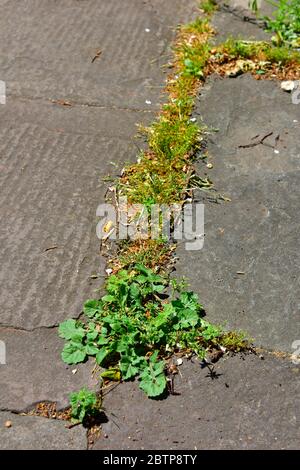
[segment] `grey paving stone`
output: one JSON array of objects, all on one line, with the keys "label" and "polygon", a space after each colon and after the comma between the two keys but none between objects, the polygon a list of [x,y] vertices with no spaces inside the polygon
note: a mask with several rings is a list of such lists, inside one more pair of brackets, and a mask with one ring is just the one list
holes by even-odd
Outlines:
[{"label": "grey paving stone", "polygon": [[[44,418],[31,416],[21,416],[7,412],[0,412],[0,450],[83,450],[87,448],[86,434],[86,430],[79,426],[69,429],[65,428],[65,422],[57,420],[52,420]],[[11,422],[11,427],[6,427],[5,424],[8,420]]]},{"label": "grey paving stone", "polygon": [[180,368],[181,374],[176,377],[175,390],[179,395],[170,396],[164,400],[149,400],[135,383],[129,382],[120,386],[106,397],[109,422],[103,425],[103,432],[108,436],[97,441],[94,448],[101,449],[189,449],[300,449],[299,417],[299,366],[267,356],[262,361],[259,357],[249,356],[244,359],[237,357],[223,359],[216,364],[217,379],[213,380],[209,377],[207,369],[201,369],[198,362],[183,364]]},{"label": "grey paving stone", "polygon": [[217,43],[222,43],[231,36],[232,37],[247,40],[270,40],[270,35],[265,32],[263,28],[259,28],[257,25],[247,21],[241,21],[241,17],[242,19],[245,12],[238,10],[233,13],[226,11],[220,11],[214,16],[212,20],[212,24],[217,32],[217,36],[213,39]]},{"label": "grey paving stone", "polygon": [[[0,57],[1,79],[6,81],[8,95],[39,98],[45,97],[75,101],[81,103],[86,102],[108,106],[149,108],[145,101],[150,98],[154,106],[158,101],[159,93],[163,78],[163,73],[159,67],[167,61],[166,53],[177,23],[186,19],[186,10],[192,2],[167,1],[164,8],[159,7],[156,2],[138,0],[88,1],[64,0],[64,2],[31,0],[24,2],[12,1],[3,4],[1,8],[0,31]],[[100,48],[101,56],[92,63],[92,59]]]},{"label": "grey paving stone", "polygon": [[[95,108],[63,109],[50,104],[14,102],[0,108],[1,124],[1,195],[0,204],[1,216],[0,247],[1,265],[0,324],[28,329],[56,325],[66,317],[79,315],[84,300],[97,295],[95,291],[102,285],[105,262],[99,255],[100,242],[96,236],[96,207],[104,201],[104,195],[109,185],[101,180],[104,176],[117,174],[125,162],[135,158],[136,149],[131,139],[135,131],[135,123],[139,118],[139,113],[100,110]],[[90,279],[91,274],[100,274],[99,279]]]},{"label": "grey paving stone", "polygon": [[[1,2],[0,31],[0,79],[6,82],[7,99],[5,106],[0,105],[0,211],[1,217],[0,240],[1,284],[0,303],[0,339],[6,343],[7,365],[0,365],[0,409],[21,411],[39,401],[48,400],[57,402],[60,407],[68,405],[68,394],[84,385],[94,387],[89,364],[79,366],[75,375],[61,362],[60,353],[64,343],[57,337],[56,325],[67,317],[78,317],[85,299],[98,296],[103,282],[105,261],[99,254],[100,243],[96,236],[96,207],[103,202],[108,183],[103,182],[104,175],[119,175],[124,163],[135,159],[137,150],[133,141],[137,123],[147,124],[158,108],[165,75],[160,66],[168,61],[170,40],[174,37],[177,23],[187,20],[193,13],[194,2],[190,0],[183,5],[180,0],[163,2],[132,0],[84,0],[47,1],[29,0],[23,3],[14,0]],[[102,53],[92,64],[92,59],[100,48]],[[91,279],[91,274],[97,274],[99,278]],[[150,98],[152,105],[144,103]],[[61,99],[61,104],[52,102]]]},{"label": "grey paving stone", "polygon": [[[44,328],[29,332],[10,329],[0,328],[0,340],[5,342],[6,350],[6,364],[0,364],[0,410],[17,411],[17,412],[32,409],[35,403],[45,401],[56,402],[59,410],[69,405],[69,394],[85,386],[91,389],[97,389],[97,378],[92,379],[92,364],[88,363],[70,366],[63,363],[60,356],[64,343],[58,336],[57,329],[48,329]],[[77,370],[74,375],[71,371]]]},{"label": "grey paving stone", "polygon": [[[202,92],[197,111],[202,115],[208,125],[220,129],[210,137],[208,148],[214,168],[208,171],[204,164],[199,166],[199,171],[203,174],[208,172],[217,190],[231,199],[229,203],[214,204],[205,201],[205,238],[203,250],[197,251],[186,251],[184,245],[180,245],[178,252],[180,260],[177,266],[177,275],[187,275],[193,289],[198,292],[210,319],[216,322],[227,323],[230,328],[245,329],[255,340],[256,344],[293,353],[292,343],[300,338],[299,270],[300,266],[299,209],[300,142],[299,137],[300,107],[292,104],[291,96],[281,90],[279,83],[267,81],[256,81],[248,75],[235,79],[219,80],[213,78]],[[255,141],[254,136],[262,136],[273,132],[266,144],[274,146],[277,135],[276,154],[271,146],[261,145],[250,148],[237,148]]]}]

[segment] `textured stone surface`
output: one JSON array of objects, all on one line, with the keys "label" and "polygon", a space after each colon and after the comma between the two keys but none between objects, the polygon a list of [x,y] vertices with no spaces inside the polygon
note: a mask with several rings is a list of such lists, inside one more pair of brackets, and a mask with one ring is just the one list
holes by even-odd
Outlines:
[{"label": "textured stone surface", "polygon": [[[133,141],[137,123],[147,124],[159,107],[165,75],[160,66],[168,61],[170,40],[174,37],[177,24],[193,16],[195,1],[168,0],[164,2],[153,0],[51,0],[1,1],[0,20],[0,79],[6,82],[6,105],[0,105],[0,286],[0,340],[6,344],[6,365],[0,364],[0,409],[21,411],[42,400],[56,401],[59,407],[67,406],[69,393],[84,386],[94,387],[90,363],[67,368],[59,356],[64,343],[58,338],[56,325],[65,318],[78,316],[86,299],[97,295],[102,284],[105,264],[99,253],[99,241],[96,236],[96,207],[103,202],[108,183],[103,182],[103,176],[119,174],[125,162],[135,159],[137,150]],[[26,424],[20,424],[16,437],[8,430],[3,448],[35,447],[37,427],[26,430]],[[43,429],[48,426],[50,447],[72,448],[66,433],[55,436],[57,424],[46,420]],[[91,62],[100,49],[100,57]],[[70,369],[77,369],[75,376]],[[99,278],[90,278],[97,273]],[[43,444],[37,441],[36,448]]]},{"label": "textured stone surface", "polygon": [[[89,363],[69,366],[63,363],[60,356],[64,342],[58,337],[57,329],[48,329],[44,328],[29,332],[0,328],[0,337],[6,346],[6,365],[0,365],[0,410],[22,411],[32,408],[35,403],[42,401],[57,402],[58,408],[65,408],[69,403],[69,394],[85,386],[93,388],[98,384],[91,376],[92,365]],[[71,371],[77,370],[74,375]]]},{"label": "textured stone surface", "polygon": [[[99,242],[96,237],[96,208],[104,199],[107,184],[102,181],[103,176],[118,174],[125,162],[135,158],[136,148],[133,142],[137,122],[148,123],[159,102],[164,75],[160,68],[161,62],[167,60],[167,50],[175,25],[193,12],[176,2],[177,9],[169,15],[170,3],[159,4],[139,1],[83,1],[72,0],[41,2],[33,0],[26,2],[2,2],[0,24],[0,50],[1,80],[6,80],[7,104],[0,107],[1,201],[0,255],[1,259],[0,338],[6,345],[7,365],[1,365],[0,408],[22,410],[41,400],[57,401],[59,406],[66,406],[69,393],[85,385],[94,386],[89,365],[80,365],[75,375],[59,359],[63,343],[58,337],[56,329],[39,328],[54,326],[67,317],[79,315],[85,299],[96,295],[101,283],[105,262],[99,255]],[[52,103],[56,98],[72,103],[71,107]],[[91,62],[98,49],[103,50],[99,59]],[[91,274],[99,274],[98,279],[91,279]],[[146,99],[151,99],[152,105],[146,105]]]},{"label": "textured stone surface", "polygon": [[137,383],[125,383],[106,396],[106,406],[109,411],[108,416],[114,416],[107,424],[103,424],[103,430],[108,435],[106,439],[102,438],[95,445],[96,449],[209,449],[299,449],[300,442],[299,421],[299,377],[300,369],[292,364],[266,356],[264,361],[254,356],[249,356],[244,359],[237,357],[224,359],[218,362],[215,369],[218,375],[217,379],[213,380],[209,377],[207,369],[201,369],[198,362],[186,363],[180,368],[181,374],[175,378],[175,391],[180,395],[170,396],[164,400],[149,400],[139,388]]},{"label": "textured stone surface", "polygon": [[[300,266],[299,212],[300,208],[299,178],[300,174],[300,141],[299,137],[300,107],[292,104],[291,96],[280,89],[280,84],[268,81],[256,81],[248,75],[236,79],[210,80],[202,93],[197,110],[203,117],[206,124],[220,130],[209,138],[210,161],[214,167],[208,171],[204,163],[198,167],[202,174],[208,172],[217,190],[231,199],[229,203],[214,204],[205,201],[205,240],[203,249],[199,251],[186,251],[182,244],[178,251],[180,260],[176,267],[178,275],[187,275],[192,287],[198,293],[207,311],[208,318],[217,322],[227,322],[230,328],[246,329],[257,343],[267,347],[293,352],[292,343],[300,338],[299,270]],[[257,135],[262,137],[270,132],[274,133],[261,145],[250,148],[237,148],[254,142]]]},{"label": "textured stone surface", "polygon": [[[29,416],[20,416],[6,412],[0,412],[0,450],[85,450],[86,448],[86,430],[79,426],[68,429],[65,426],[65,422],[57,420],[52,420],[39,417]],[[6,427],[5,424],[7,421],[11,421],[11,427]]]},{"label": "textured stone surface", "polygon": [[112,161],[120,171],[124,161],[135,158],[136,148],[130,140],[135,131],[135,123],[140,117],[140,113],[84,107],[65,108],[51,104],[20,102],[15,102],[0,107],[1,125],[1,198],[0,207],[1,213],[0,252],[2,268],[1,273],[0,324],[29,329],[41,326],[53,326],[66,317],[80,314],[84,299],[95,296],[95,291],[101,283],[101,278],[91,280],[91,274],[103,274],[105,262],[99,255],[99,241],[96,236],[96,207],[103,202],[108,184],[103,182],[102,178],[117,171]]},{"label": "textured stone surface", "polygon": [[[104,262],[99,255],[99,243],[95,234],[97,205],[103,201],[107,186],[101,179],[108,174],[117,175],[125,162],[135,158],[136,149],[132,140],[136,122],[148,123],[158,108],[165,76],[160,66],[168,61],[168,47],[177,23],[187,21],[195,10],[195,0],[80,0],[29,0],[25,2],[2,0],[0,22],[0,79],[7,82],[7,104],[0,107],[0,264],[0,340],[6,344],[6,365],[0,365],[0,448],[86,448],[84,429],[65,430],[64,423],[7,414],[6,410],[21,411],[42,400],[56,401],[59,407],[66,406],[69,393],[85,385],[95,387],[89,363],[68,368],[59,358],[63,344],[54,328],[63,318],[80,315],[82,302],[101,286]],[[300,338],[298,294],[299,248],[297,217],[299,202],[298,176],[299,146],[299,108],[291,105],[290,97],[272,83],[257,83],[244,77],[230,82],[217,82],[204,90],[198,111],[207,123],[220,128],[220,133],[212,136],[210,148],[215,166],[212,175],[218,189],[231,196],[232,204],[210,205],[206,210],[207,238],[202,253],[182,253],[178,273],[187,274],[206,307],[210,318],[218,321],[229,320],[229,326],[247,329],[260,344],[289,350],[291,341]],[[220,378],[212,382],[198,364],[185,364],[175,386],[182,394],[163,401],[149,401],[132,382],[120,387],[106,397],[105,406],[109,422],[104,426],[109,438],[97,443],[97,448],[299,448],[299,369],[287,361],[249,357],[245,361],[228,358],[217,365]],[[246,37],[254,35],[254,27],[219,13],[214,20],[224,33],[238,32]],[[267,146],[236,150],[237,145],[249,142],[254,135],[271,131],[280,135],[277,145],[279,155]],[[72,106],[55,105],[52,100],[69,101]],[[12,428],[2,427],[8,418],[13,424]],[[102,55],[91,63],[99,48]],[[237,270],[247,273],[236,279]],[[255,37],[264,37],[258,29]]]},{"label": "textured stone surface", "polygon": [[[53,98],[118,107],[147,107],[144,100],[151,99],[157,103],[159,94],[157,87],[162,85],[163,73],[159,68],[166,60],[166,52],[173,34],[172,30],[178,22],[184,21],[191,12],[189,5],[196,3],[191,0],[183,3],[178,0],[166,1],[162,7],[156,2],[137,0],[100,0],[76,0],[50,1],[31,0],[26,2],[10,1],[1,6],[0,52],[1,79],[7,82],[8,93],[15,96],[25,96],[44,99]],[[101,56],[91,63],[98,50],[102,51]]]}]

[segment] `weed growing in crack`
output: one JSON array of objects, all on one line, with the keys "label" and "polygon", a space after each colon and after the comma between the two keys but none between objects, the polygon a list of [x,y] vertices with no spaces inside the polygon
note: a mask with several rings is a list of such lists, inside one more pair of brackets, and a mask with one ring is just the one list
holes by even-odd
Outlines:
[{"label": "weed growing in crack", "polygon": [[71,421],[74,423],[83,423],[90,419],[98,416],[101,411],[101,400],[94,391],[91,391],[85,388],[83,388],[77,392],[75,392],[70,395],[71,415]]},{"label": "weed growing in crack", "polygon": [[[127,380],[137,377],[141,389],[150,397],[160,396],[166,390],[167,382],[168,360],[172,354],[195,354],[202,359],[211,350],[225,350],[235,352],[249,349],[249,343],[242,332],[226,332],[220,327],[205,321],[202,307],[197,296],[163,274],[163,264],[170,259],[173,248],[163,240],[128,241],[119,247],[118,257],[111,261],[112,275],[106,280],[106,293],[101,299],[89,300],[84,305],[85,321],[67,320],[59,326],[59,335],[67,341],[61,356],[66,363],[73,364],[84,361],[89,357],[94,357],[98,365],[107,368],[102,377]],[[233,68],[239,73],[250,71],[257,78],[295,77],[299,72],[300,54],[286,47],[274,47],[271,43],[230,39],[217,47],[209,42],[215,33],[206,17],[181,27],[174,48],[174,61],[170,66],[172,71],[167,79],[166,90],[169,97],[160,114],[153,124],[143,130],[148,140],[148,149],[141,154],[137,163],[126,166],[116,188],[117,196],[126,196],[129,203],[137,203],[146,205],[183,203],[193,184],[207,189],[212,183],[196,176],[193,166],[193,160],[207,130],[191,120],[196,94],[206,77],[215,72],[224,75]],[[73,396],[75,419],[83,419],[88,408],[94,409],[95,401],[89,393],[81,391]]]},{"label": "weed growing in crack", "polygon": [[[84,361],[88,356],[94,356],[99,366],[107,367],[120,372],[124,381],[138,377],[140,388],[150,397],[160,396],[165,390],[167,385],[166,372],[166,359],[174,353],[194,354],[203,359],[210,349],[224,347],[229,350],[247,349],[249,345],[242,333],[224,333],[220,327],[205,321],[203,308],[194,292],[184,290],[180,283],[173,281],[172,294],[168,295],[167,288],[169,281],[167,277],[159,275],[142,265],[135,265],[132,269],[122,270],[108,278],[106,285],[106,295],[99,300],[90,300],[85,303],[84,310],[87,321],[83,322],[70,319],[60,325],[59,333],[67,342],[62,353],[62,358],[66,363],[71,364]],[[82,419],[87,409],[96,405],[96,396],[83,392],[79,395],[74,394],[70,404],[76,406],[75,418]]]},{"label": "weed growing in crack", "polygon": [[200,3],[200,7],[206,15],[212,15],[216,10],[218,8],[215,0],[202,0]]},{"label": "weed growing in crack", "polygon": [[[275,32],[276,35],[272,38],[274,42],[279,45],[286,44],[293,47],[300,47],[300,5],[299,0],[265,0],[275,8],[275,10],[271,17],[265,16],[262,18],[266,21],[267,31]],[[256,1],[250,0],[250,5],[255,13],[259,14],[259,9]]]}]

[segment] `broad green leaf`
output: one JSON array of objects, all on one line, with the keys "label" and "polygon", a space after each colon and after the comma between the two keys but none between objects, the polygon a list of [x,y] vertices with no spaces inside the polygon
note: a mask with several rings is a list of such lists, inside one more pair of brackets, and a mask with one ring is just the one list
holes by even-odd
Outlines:
[{"label": "broad green leaf", "polygon": [[106,296],[102,297],[103,302],[112,303],[110,302],[115,302],[116,300],[115,296],[113,295],[104,295]]},{"label": "broad green leaf", "polygon": [[97,354],[99,352],[99,348],[93,344],[92,345],[91,343],[86,345],[86,354],[89,355],[93,356]]},{"label": "broad green leaf", "polygon": [[122,374],[122,378],[125,380],[129,380],[129,379],[134,377],[138,374],[139,370],[137,367],[132,365],[131,363],[123,362],[120,361],[120,370]]},{"label": "broad green leaf", "polygon": [[86,333],[81,323],[73,319],[68,319],[60,324],[58,330],[60,338],[61,337],[68,340],[79,341],[81,341],[84,337]]},{"label": "broad green leaf", "polygon": [[66,343],[61,354],[62,358],[63,361],[68,364],[74,364],[79,363],[84,361],[86,357],[86,351],[84,346],[79,343],[69,342],[67,343]]},{"label": "broad green leaf", "polygon": [[93,341],[99,336],[99,333],[97,329],[96,330],[96,325],[93,323],[91,321],[88,325],[87,336],[87,340],[88,342]]},{"label": "broad green leaf", "polygon": [[104,360],[109,353],[109,349],[102,347],[98,352],[96,356],[96,361],[100,366]]},{"label": "broad green leaf", "polygon": [[[165,365],[163,361],[155,363],[150,363],[148,367],[145,368],[140,376],[140,382],[139,386],[149,397],[153,397],[161,395],[164,391],[167,383],[165,374],[164,373],[164,367]],[[152,356],[152,361],[156,360],[157,354]]]},{"label": "broad green leaf", "polygon": [[105,345],[109,343],[110,342],[109,338],[108,338],[104,336],[100,336],[97,341],[97,344],[101,346],[101,345]]},{"label": "broad green leaf", "polygon": [[101,313],[102,309],[102,302],[98,300],[91,300],[91,299],[85,302],[83,310],[86,316],[90,318],[93,318],[96,314]]}]

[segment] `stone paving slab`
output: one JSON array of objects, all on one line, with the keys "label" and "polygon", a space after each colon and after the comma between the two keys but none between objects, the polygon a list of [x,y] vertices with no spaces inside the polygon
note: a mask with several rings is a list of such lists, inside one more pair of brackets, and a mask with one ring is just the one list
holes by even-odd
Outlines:
[{"label": "stone paving slab", "polygon": [[146,122],[150,119],[149,113],[143,113],[82,107],[67,108],[41,102],[21,102],[8,100],[7,106],[0,106],[1,189],[0,210],[1,216],[0,247],[1,265],[0,324],[29,330],[41,326],[54,326],[67,317],[79,315],[85,300],[96,295],[95,291],[102,283],[103,278],[91,279],[92,274],[104,275],[105,260],[99,256],[100,243],[96,236],[96,207],[103,202],[108,183],[102,181],[103,176],[114,175],[120,171],[125,161],[134,160],[136,153],[136,148],[132,140],[136,130],[135,123],[141,119]]},{"label": "stone paving slab", "polygon": [[[202,174],[208,172],[217,190],[229,197],[232,202],[217,204],[205,202],[205,238],[203,250],[187,252],[182,244],[178,251],[177,275],[187,275],[193,289],[198,293],[206,309],[209,319],[216,322],[227,323],[230,328],[245,329],[255,340],[256,344],[293,353],[292,343],[300,338],[299,271],[300,267],[299,210],[300,141],[299,137],[300,107],[292,104],[291,96],[281,90],[279,83],[268,81],[256,81],[248,75],[235,79],[212,79],[202,91],[197,110],[203,117],[206,124],[220,130],[209,138],[208,148],[213,169],[208,171],[205,165],[199,165],[199,170]],[[274,132],[265,143],[275,146],[275,139],[279,135],[275,149],[264,144],[249,148],[238,148],[239,145],[248,145],[256,135],[264,136],[270,132]]]},{"label": "stone paving slab", "polygon": [[[99,257],[99,243],[95,234],[95,208],[103,201],[107,185],[100,179],[109,173],[117,175],[125,162],[135,158],[136,149],[132,141],[136,122],[148,123],[158,108],[165,76],[159,66],[168,60],[168,47],[177,23],[187,21],[195,10],[195,0],[144,0],[26,1],[8,0],[1,3],[0,32],[0,79],[7,82],[7,104],[0,107],[1,222],[0,241],[1,278],[0,313],[0,340],[6,341],[7,365],[0,365],[0,410],[21,411],[42,400],[57,402],[59,407],[66,406],[69,393],[84,385],[95,388],[89,363],[69,368],[59,359],[63,343],[58,337],[56,325],[65,318],[80,315],[83,300],[95,295],[103,280],[104,260]],[[300,113],[276,85],[268,84],[263,94],[244,77],[232,82],[232,89],[209,89],[199,110],[207,123],[220,127],[220,133],[210,138],[215,167],[213,174],[217,188],[232,196],[232,205],[211,205],[206,212],[210,255],[200,260],[197,254],[184,254],[178,268],[178,274],[187,273],[206,308],[210,319],[229,320],[229,326],[245,327],[262,345],[290,350],[290,341],[300,338],[298,329],[297,278],[299,255],[296,218],[299,196],[297,181],[299,148],[298,129],[292,122]],[[248,357],[245,361],[235,358],[222,361],[216,366],[222,374],[218,380],[210,381],[196,363],[182,367],[183,379],[177,383],[183,395],[159,402],[149,400],[130,382],[106,397],[108,438],[97,443],[96,448],[195,448],[299,448],[298,413],[299,369],[286,361]],[[3,448],[44,445],[36,438],[38,432],[54,448],[83,448],[83,430],[78,428],[78,435],[67,432],[61,423],[34,418],[15,417],[16,435],[4,428]],[[253,152],[236,152],[236,144],[246,143],[256,134],[271,129],[280,131],[279,154],[270,154],[270,148],[255,148]],[[233,280],[230,264],[246,271],[244,278]],[[220,226],[226,244],[215,241],[214,230]],[[50,103],[55,99],[70,102],[72,107]],[[111,411],[119,417],[120,431],[113,423]],[[216,282],[216,265],[224,278]],[[261,246],[255,245],[253,224]],[[244,240],[247,244],[246,256],[241,256]],[[92,64],[92,59],[100,48],[102,53]],[[251,116],[258,112],[259,118],[255,123]],[[191,266],[195,267],[195,276],[191,279]],[[89,277],[96,273],[101,274],[97,280]],[[224,30],[232,23],[226,19]],[[243,24],[241,32],[248,36]]]},{"label": "stone paving slab", "polygon": [[164,400],[149,400],[139,388],[137,383],[130,382],[123,384],[106,396],[105,404],[108,411],[108,417],[114,416],[109,422],[102,425],[106,438],[102,438],[95,443],[95,449],[184,449],[299,449],[300,441],[299,421],[300,417],[299,386],[299,366],[268,356],[263,360],[256,356],[241,358],[237,356],[220,360],[215,368],[219,378],[213,380],[209,377],[207,369],[201,369],[198,361],[184,363],[180,368],[181,375],[175,378],[175,391],[181,395],[171,396]]},{"label": "stone paving slab", "polygon": [[[156,0],[69,0],[29,1],[2,0],[0,20],[0,79],[6,82],[6,106],[0,105],[0,213],[1,217],[0,240],[0,340],[6,344],[6,365],[0,364],[0,410],[21,411],[40,401],[53,401],[61,408],[67,406],[69,393],[84,386],[94,388],[96,384],[91,375],[91,363],[68,368],[59,357],[64,343],[58,337],[56,325],[67,317],[78,317],[87,298],[97,296],[103,281],[105,261],[99,254],[99,241],[96,236],[96,207],[103,202],[108,183],[103,182],[103,176],[119,174],[124,164],[136,158],[137,149],[133,140],[136,133],[136,123],[148,124],[159,105],[166,72],[160,68],[169,58],[169,47],[178,23],[187,21],[195,11],[195,1],[168,0],[162,3]],[[42,444],[35,438],[39,428],[35,425],[26,430],[27,421],[21,420],[15,437],[7,433],[2,448],[38,447]],[[47,427],[49,446],[63,448],[82,447],[81,440],[72,445],[69,435],[57,431],[58,424],[47,420],[43,425],[42,436]],[[101,55],[91,62],[100,49]],[[96,273],[98,278],[90,279]],[[72,369],[78,369],[74,376]]]},{"label": "stone paving slab", "polygon": [[[251,20],[256,18],[255,12],[250,8],[249,4],[249,0],[229,0],[231,1],[223,0],[216,0],[216,4],[220,7],[225,9],[228,11],[233,11],[234,14],[241,14],[246,17],[247,23],[249,19]],[[275,9],[267,0],[257,0],[257,4],[259,9],[258,17],[266,15],[271,16]]]},{"label": "stone paving slab", "polygon": [[[86,450],[86,430],[79,426],[69,429],[65,428],[65,422],[57,420],[52,420],[44,418],[31,416],[20,416],[6,412],[0,412],[0,450],[61,450],[63,445],[64,450]],[[8,428],[4,424],[9,420],[12,426]]]},{"label": "stone paving slab", "polygon": [[[6,410],[19,412],[33,408],[34,404],[44,401],[56,402],[58,409],[62,409],[69,405],[69,394],[85,386],[94,390],[97,385],[97,378],[93,379],[91,375],[92,364],[88,363],[70,366],[62,362],[60,355],[64,344],[63,340],[58,337],[57,328],[51,329],[43,328],[30,332],[12,329],[0,328],[0,337],[6,346],[6,364],[0,364],[0,410]],[[74,375],[71,370],[76,371]]]},{"label": "stone paving slab", "polygon": [[235,14],[231,13],[226,10],[221,10],[213,17],[211,22],[217,33],[215,40],[216,43],[221,43],[225,41],[229,37],[240,38],[248,40],[270,40],[270,35],[260,28],[255,24],[250,22],[241,21],[241,19],[245,13],[245,10],[236,9]]},{"label": "stone paving slab", "polygon": [[[173,34],[171,27],[175,28],[178,22],[183,21],[192,13],[188,6],[195,3],[190,0],[183,3],[179,0],[168,2],[161,8],[157,2],[139,0],[87,1],[65,0],[58,2],[54,0],[43,2],[36,0],[20,2],[14,0],[4,4],[1,8],[0,31],[0,59],[1,79],[7,82],[8,93],[14,96],[37,98],[46,97],[107,106],[138,108],[147,108],[146,99],[158,103],[159,90],[163,80],[163,73],[159,67],[167,61],[167,50]],[[100,49],[102,55],[92,63],[93,58]],[[172,18],[168,16],[172,9]]]}]

